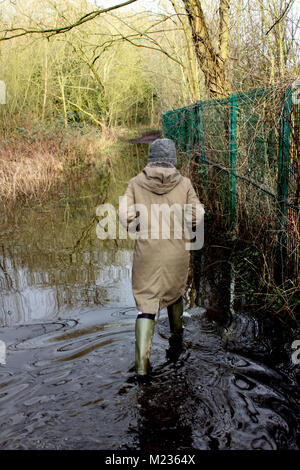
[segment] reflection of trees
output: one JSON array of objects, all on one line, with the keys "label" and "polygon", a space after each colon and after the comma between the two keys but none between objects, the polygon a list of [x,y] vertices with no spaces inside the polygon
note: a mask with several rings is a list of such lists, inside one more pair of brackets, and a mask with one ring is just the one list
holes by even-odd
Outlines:
[{"label": "reflection of trees", "polygon": [[101,251],[97,250],[80,252],[80,256],[72,257],[68,264],[50,264],[48,253],[40,253],[38,257],[41,267],[39,271],[36,258],[34,266],[26,265],[26,253],[17,251],[15,253],[13,247],[6,248],[2,247],[1,258],[1,265],[5,266],[6,276],[0,277],[2,289],[0,312],[3,318],[1,323],[7,324],[7,315],[10,315],[10,322],[29,319],[34,311],[39,310],[34,316],[42,317],[54,315],[62,308],[81,307],[92,305],[103,305],[109,300],[109,287],[116,284],[121,286],[122,282],[127,280],[129,288],[131,269],[131,251],[125,250],[119,251],[109,250]]},{"label": "reflection of trees", "polygon": [[[8,289],[13,289],[13,283],[12,279],[7,270],[6,261],[3,255],[3,263],[2,265],[0,261],[0,282],[1,290]],[[2,246],[1,247],[2,252],[4,248],[3,246]]]},{"label": "reflection of trees", "polygon": [[29,208],[17,207],[1,221],[2,243],[0,247],[0,321],[5,324],[16,321],[24,321],[29,318],[42,318],[56,315],[62,308],[81,307],[92,305],[103,305],[112,296],[122,296],[122,290],[130,290],[131,256],[132,240],[99,240],[96,235],[96,207],[103,202],[110,202],[117,205],[119,196],[124,194],[128,180],[141,170],[146,156],[146,145],[137,146],[127,145],[121,157],[111,161],[109,184],[106,174],[100,174],[86,180],[70,181],[56,199],[39,206]]},{"label": "reflection of trees", "polygon": [[201,306],[210,309],[214,309],[222,311],[225,317],[227,312],[229,312],[230,302],[230,290],[231,274],[229,258],[230,254],[230,250],[223,249],[223,247],[216,247],[216,245],[209,246],[209,244],[198,251],[192,253],[186,293],[184,300],[188,307]]}]

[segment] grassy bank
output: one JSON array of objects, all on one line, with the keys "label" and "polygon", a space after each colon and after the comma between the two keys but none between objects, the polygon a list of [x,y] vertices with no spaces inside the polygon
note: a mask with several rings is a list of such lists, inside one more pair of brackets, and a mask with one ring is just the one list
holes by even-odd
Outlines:
[{"label": "grassy bank", "polygon": [[125,139],[134,138],[142,132],[147,132],[147,128],[130,129],[122,128],[107,128],[103,127],[101,131],[90,126],[61,128],[54,126],[50,128],[36,127],[32,128],[28,125],[23,127],[18,127],[0,140],[0,202],[2,207],[7,208],[17,201],[27,201],[33,198],[42,200],[58,188],[63,183],[70,178],[81,177],[92,171],[97,171],[102,168],[109,169],[119,154]]}]

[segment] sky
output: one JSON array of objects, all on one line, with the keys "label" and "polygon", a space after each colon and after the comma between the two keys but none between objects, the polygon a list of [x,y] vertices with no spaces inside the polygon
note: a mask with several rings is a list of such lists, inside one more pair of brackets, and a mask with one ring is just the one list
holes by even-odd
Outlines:
[{"label": "sky", "polygon": [[[137,0],[136,2],[126,7],[122,7],[123,12],[124,11],[138,8],[150,10],[154,12],[158,12],[161,11],[160,4],[159,6],[160,1],[158,0]],[[104,7],[109,7],[118,4],[122,3],[127,0],[94,0],[97,5]]]}]

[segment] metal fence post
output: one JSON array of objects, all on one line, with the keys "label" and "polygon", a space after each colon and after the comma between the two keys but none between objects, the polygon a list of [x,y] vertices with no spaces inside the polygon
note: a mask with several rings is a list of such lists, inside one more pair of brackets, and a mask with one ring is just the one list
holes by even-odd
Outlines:
[{"label": "metal fence post", "polygon": [[203,180],[203,184],[204,190],[207,190],[208,168],[206,162],[205,142],[204,137],[203,109],[202,103],[201,101],[197,103],[195,109],[196,131],[197,138],[195,144],[199,151],[200,159],[197,155],[196,162],[201,165],[199,169]]},{"label": "metal fence post", "polygon": [[195,137],[195,121],[194,108],[193,106],[189,106],[186,110],[185,117],[185,124],[186,134],[185,138],[186,150],[187,156],[190,158],[191,153],[194,147]]},{"label": "metal fence post", "polygon": [[277,283],[282,284],[285,279],[287,256],[287,235],[286,231],[287,225],[288,207],[287,205],[289,193],[289,172],[290,150],[290,126],[292,103],[291,88],[288,88],[285,92],[283,96],[282,111],[280,121],[280,133],[279,142],[278,165],[277,194],[277,242],[276,251],[275,270],[274,275]]},{"label": "metal fence post", "polygon": [[180,108],[180,109],[176,111],[176,118],[175,118],[178,123],[177,136],[177,140],[179,148],[182,152],[186,150],[186,134],[187,130],[186,127],[186,109],[184,108]]},{"label": "metal fence post", "polygon": [[236,167],[237,145],[237,94],[233,92],[230,96],[229,128],[229,165],[230,169],[229,178],[229,224],[230,228],[233,228],[236,218]]}]

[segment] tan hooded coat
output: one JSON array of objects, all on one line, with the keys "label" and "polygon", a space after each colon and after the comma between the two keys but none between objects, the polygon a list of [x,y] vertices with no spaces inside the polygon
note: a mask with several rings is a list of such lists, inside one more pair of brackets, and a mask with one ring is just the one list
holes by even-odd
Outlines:
[{"label": "tan hooded coat", "polygon": [[[183,214],[184,204],[193,204],[192,220],[195,224],[195,214],[194,207],[200,204],[202,219],[204,215],[204,209],[197,196],[189,179],[182,176],[176,168],[146,166],[142,172],[130,180],[125,195],[128,199],[123,198],[118,213],[121,224],[130,232],[136,232],[132,271],[132,289],[138,310],[145,313],[155,313],[173,303],[185,293],[190,257],[190,251],[186,249],[187,238],[176,239],[180,231],[183,236],[183,224],[176,225],[174,221],[176,216],[172,209],[169,227],[170,233],[163,223],[163,217],[157,212],[150,213],[154,204],[165,204],[170,207],[174,204],[181,205],[179,210]],[[137,210],[140,216],[140,221],[144,221],[142,206],[133,208],[133,204],[141,204],[146,208],[148,216],[148,226],[142,223],[136,228]]]}]

